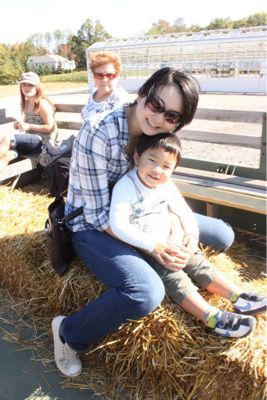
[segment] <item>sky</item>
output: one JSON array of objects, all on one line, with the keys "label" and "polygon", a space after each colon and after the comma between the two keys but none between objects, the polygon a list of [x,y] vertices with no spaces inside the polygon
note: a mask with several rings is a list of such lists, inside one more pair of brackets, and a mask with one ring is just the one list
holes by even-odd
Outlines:
[{"label": "sky", "polygon": [[0,43],[12,44],[25,41],[31,34],[48,32],[52,33],[56,30],[69,30],[75,35],[88,17],[93,21],[99,19],[105,30],[114,37],[129,37],[139,35],[149,30],[153,23],[161,19],[167,20],[172,25],[177,18],[183,18],[187,26],[194,24],[207,26],[213,18],[228,18],[232,20],[240,19],[256,13],[267,11],[267,5],[266,0],[226,0],[222,1],[214,0],[100,0],[93,1],[87,0],[44,0],[40,2],[35,0],[2,0],[0,12]]}]

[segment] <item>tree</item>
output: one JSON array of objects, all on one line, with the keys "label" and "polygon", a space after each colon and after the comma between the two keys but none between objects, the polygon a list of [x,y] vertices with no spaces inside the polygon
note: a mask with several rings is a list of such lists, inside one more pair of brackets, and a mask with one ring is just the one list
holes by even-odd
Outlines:
[{"label": "tree", "polygon": [[70,46],[72,56],[75,60],[77,68],[86,69],[86,50],[89,46],[98,41],[103,41],[111,37],[104,29],[104,28],[98,19],[95,23],[88,18],[84,22],[76,35],[72,35],[69,39],[68,43]]},{"label": "tree", "polygon": [[53,36],[55,41],[56,47],[57,50],[60,46],[62,44],[64,35],[62,31],[58,30],[57,30],[53,32]]},{"label": "tree", "polygon": [[176,32],[185,32],[187,30],[185,22],[183,18],[177,18],[174,22],[174,27]]},{"label": "tree", "polygon": [[175,27],[170,25],[170,24],[168,21],[160,19],[157,23],[153,23],[151,28],[150,29],[146,34],[149,35],[161,35],[175,32]]},{"label": "tree", "polygon": [[253,15],[249,16],[247,20],[248,26],[255,26],[266,25],[267,23],[267,13],[265,12],[260,12],[262,13],[257,13]]},{"label": "tree", "polygon": [[35,33],[35,34],[28,36],[30,37],[26,40],[29,40],[33,43],[35,47],[44,47],[44,42],[45,42],[44,38],[44,34],[40,33]]},{"label": "tree", "polygon": [[249,26],[248,25],[247,18],[242,18],[242,19],[234,21],[233,22],[233,28],[236,29],[243,27]]},{"label": "tree", "polygon": [[233,22],[229,19],[231,18],[217,18],[213,20],[209,24],[206,29],[210,30],[221,29],[229,29],[233,28]]},{"label": "tree", "polygon": [[46,54],[46,48],[44,47],[36,47],[32,40],[28,39],[26,42],[13,45],[10,50],[10,59],[15,63],[20,65],[24,69],[22,70],[27,70],[28,66],[27,65],[27,61],[30,56],[37,55],[42,55]]},{"label": "tree", "polygon": [[50,32],[46,32],[45,35],[46,46],[49,51],[50,51],[52,40],[52,34]]},{"label": "tree", "polygon": [[189,27],[189,31],[194,32],[198,32],[204,29],[199,25],[195,24],[196,25],[192,25]]}]

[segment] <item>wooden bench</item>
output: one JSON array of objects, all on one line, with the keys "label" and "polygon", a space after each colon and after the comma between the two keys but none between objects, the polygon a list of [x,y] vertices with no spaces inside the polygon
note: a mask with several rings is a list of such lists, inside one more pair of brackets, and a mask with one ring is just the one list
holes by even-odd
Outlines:
[{"label": "wooden bench", "polygon": [[256,136],[236,134],[227,134],[223,132],[194,131],[187,129],[182,130],[179,136],[184,140],[222,144],[243,147],[256,148],[260,150],[259,164],[258,168],[250,168],[243,166],[230,165],[223,163],[217,163],[205,160],[187,159],[183,157],[182,162],[173,175],[173,179],[183,194],[186,198],[198,200],[206,203],[206,211],[208,215],[216,216],[218,205],[240,209],[260,214],[266,214],[266,113],[247,111],[198,109],[195,119],[211,120],[216,121],[226,121],[258,124],[261,130],[261,135]]},{"label": "wooden bench", "polygon": [[[31,155],[29,156],[21,156],[9,164],[4,170],[0,171],[0,184],[2,183],[6,184],[10,183],[13,188],[18,188],[35,181],[41,177],[42,171],[37,165],[37,155]],[[59,139],[63,139],[68,137],[72,134],[76,135],[78,132],[82,124],[80,113],[83,105],[69,104],[56,104],[56,112],[55,117],[59,130]],[[10,129],[12,129],[12,125],[10,125]]]},{"label": "wooden bench", "polygon": [[[205,142],[253,148],[260,149],[260,159],[258,168],[251,168],[243,166],[236,166],[204,160],[189,159],[183,157],[181,165],[176,170],[173,175],[174,181],[187,199],[201,202],[205,204],[205,211],[207,215],[214,216],[218,215],[218,206],[247,211],[261,215],[266,215],[266,113],[248,111],[198,109],[195,119],[210,121],[226,121],[239,122],[258,125],[261,132],[258,136],[236,132],[236,134],[228,134],[224,132],[194,131],[189,126],[178,133],[182,140],[188,140],[196,142]],[[17,187],[28,183],[29,179],[36,179],[41,172],[36,166],[36,157],[23,157],[8,166],[4,171],[0,172],[0,180],[5,182],[9,179],[13,179],[13,187]],[[82,124],[80,114],[82,105],[74,104],[56,104],[56,118],[60,137],[63,138],[72,134],[77,134]]]}]

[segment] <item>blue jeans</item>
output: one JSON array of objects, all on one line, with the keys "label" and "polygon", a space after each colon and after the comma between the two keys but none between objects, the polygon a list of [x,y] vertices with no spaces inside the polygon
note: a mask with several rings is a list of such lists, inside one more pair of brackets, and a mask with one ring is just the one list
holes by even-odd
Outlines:
[{"label": "blue jeans", "polygon": [[145,316],[151,312],[160,304],[164,297],[165,291],[163,283],[159,276],[137,251],[120,241],[113,238],[107,234],[93,229],[73,233],[73,244],[76,252],[95,276],[109,288],[95,300],[62,321],[59,334],[63,341],[68,343],[73,349],[79,352],[85,351],[92,344],[96,343],[106,335],[116,330],[121,324],[126,323],[130,318],[135,320]]},{"label": "blue jeans", "polygon": [[17,134],[14,134],[14,145],[10,147],[15,150],[16,150],[19,155],[23,154],[36,153],[41,153],[42,142],[42,138],[38,134],[30,133],[21,133]]},{"label": "blue jeans", "polygon": [[200,214],[194,213],[199,227],[200,235],[200,242],[205,246],[211,247],[216,251],[221,252],[227,250],[231,246],[233,242],[235,237],[234,232],[230,225],[226,223],[222,220],[206,216]]}]

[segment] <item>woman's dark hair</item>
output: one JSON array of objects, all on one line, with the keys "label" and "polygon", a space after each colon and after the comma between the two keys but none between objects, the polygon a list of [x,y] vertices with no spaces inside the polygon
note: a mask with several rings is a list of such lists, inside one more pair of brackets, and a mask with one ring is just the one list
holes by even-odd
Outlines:
[{"label": "woman's dark hair", "polygon": [[135,150],[139,157],[148,149],[162,149],[166,152],[176,155],[176,160],[175,169],[179,165],[181,158],[181,154],[182,150],[181,147],[181,143],[179,139],[176,135],[169,133],[161,133],[154,135],[150,136],[142,134],[136,146]]},{"label": "woman's dark hair", "polygon": [[197,108],[199,96],[198,95],[199,87],[198,83],[194,77],[186,74],[177,70],[173,68],[168,67],[164,67],[153,74],[141,87],[138,91],[138,96],[148,98],[153,95],[157,94],[158,90],[164,86],[171,85],[176,86],[177,90],[181,93],[183,100],[183,108],[182,115],[181,119],[176,127],[173,132],[180,130],[184,126],[190,123],[193,118]]}]

